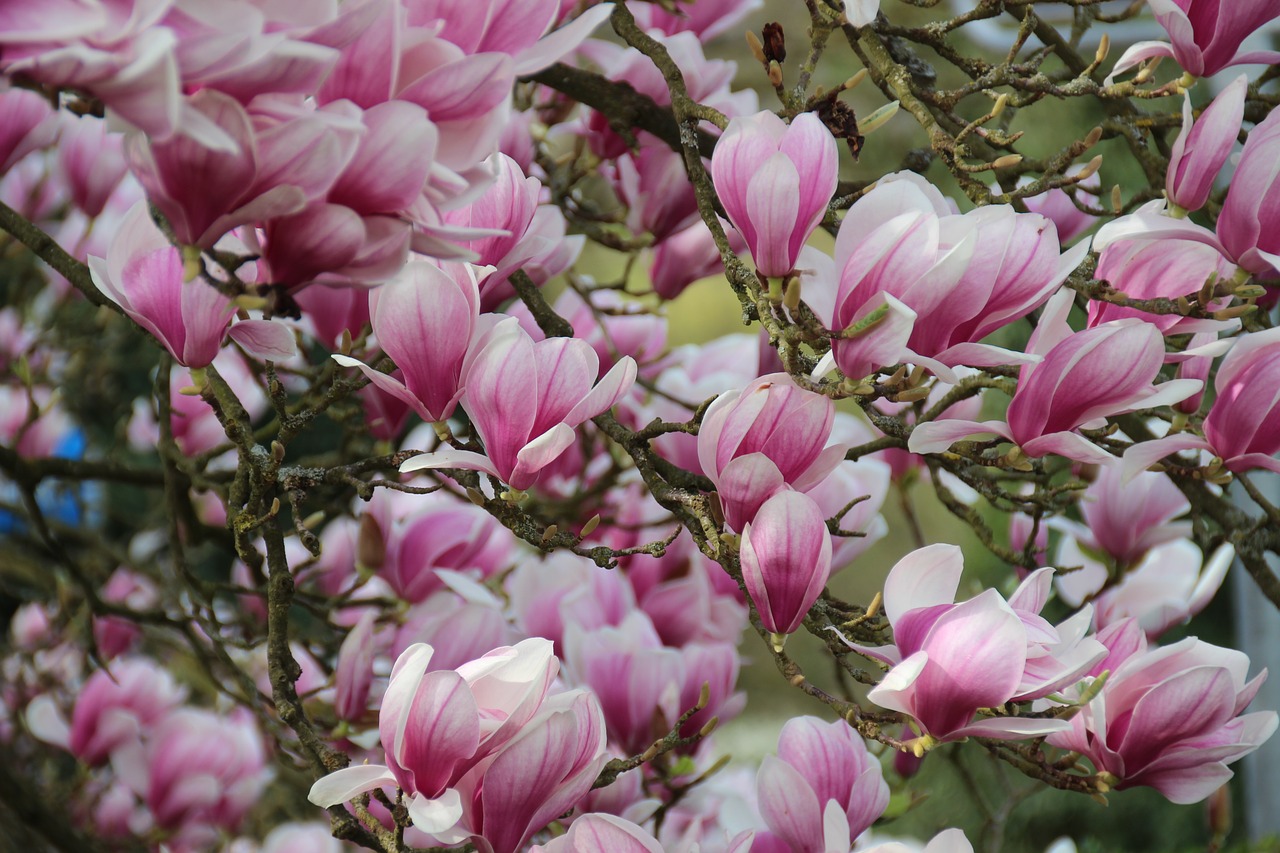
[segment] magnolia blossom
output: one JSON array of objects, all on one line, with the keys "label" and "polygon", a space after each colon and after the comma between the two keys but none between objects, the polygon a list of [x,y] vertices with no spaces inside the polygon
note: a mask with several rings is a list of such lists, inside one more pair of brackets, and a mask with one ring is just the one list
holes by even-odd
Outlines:
[{"label": "magnolia blossom", "polygon": [[[824,853],[835,850],[847,850],[855,838],[881,816],[889,802],[889,787],[883,778],[879,762],[870,755],[860,735],[843,720],[828,723],[813,717],[800,717],[789,720],[780,733],[777,757],[766,754],[756,778],[760,810],[773,835],[795,853]],[[773,839],[762,839],[766,845]]]},{"label": "magnolia blossom", "polygon": [[1193,122],[1190,94],[1184,96],[1183,125],[1172,149],[1166,179],[1166,194],[1170,202],[1192,212],[1203,207],[1219,171],[1233,148],[1242,122],[1248,82],[1247,75],[1240,75],[1227,86],[1202,113],[1199,119]]},{"label": "magnolia blossom", "polygon": [[793,271],[802,246],[820,223],[836,186],[838,161],[835,139],[815,115],[803,112],[789,126],[770,111],[749,117],[732,119],[716,147],[711,164],[711,177],[731,222],[742,233],[758,270],[764,276],[784,276]]},{"label": "magnolia blossom", "polygon": [[464,816],[464,803],[456,787],[461,777],[518,735],[539,711],[559,667],[548,641],[532,638],[514,646],[497,649],[455,670],[427,672],[434,649],[422,643],[411,647],[398,657],[379,714],[379,730],[389,766],[368,765],[354,766],[327,775],[313,785],[308,798],[318,806],[332,806],[384,785],[397,785],[406,793],[410,817],[418,828],[434,834],[451,830]]},{"label": "magnolia blossom", "polygon": [[997,716],[972,719],[979,708],[997,708],[1008,702],[1039,699],[1076,681],[1107,652],[1101,644],[1084,636],[1091,615],[1087,608],[1055,627],[1038,615],[1049,597],[1052,569],[1041,569],[1029,576],[1008,601],[991,588],[965,603],[953,604],[964,563],[959,547],[934,544],[907,555],[894,566],[885,582],[884,608],[894,629],[895,645],[875,648],[852,646],[859,652],[893,667],[868,695],[874,703],[910,715],[927,739],[919,746],[922,750],[935,741],[956,740],[970,735],[1014,739],[1060,731],[1068,726],[1062,720]]},{"label": "magnolia blossom", "polygon": [[571,338],[552,338],[536,342],[512,319],[496,330],[474,357],[466,376],[463,404],[484,443],[486,455],[448,448],[414,457],[401,466],[402,473],[428,468],[453,467],[483,471],[506,482],[512,489],[523,490],[537,483],[540,471],[562,454],[574,442],[576,426],[612,407],[630,388],[636,376],[636,363],[625,356],[597,383],[599,358],[587,342]]},{"label": "magnolia blossom", "polygon": [[1222,69],[1234,65],[1258,63],[1270,64],[1280,61],[1280,54],[1270,51],[1240,52],[1242,42],[1263,25],[1280,15],[1280,7],[1270,0],[1152,0],[1151,6],[1156,18],[1168,34],[1172,42],[1145,41],[1132,45],[1120,58],[1113,69],[1111,78],[1156,56],[1173,57],[1184,70],[1196,76],[1211,76]]},{"label": "magnolia blossom", "polygon": [[1280,450],[1280,384],[1280,328],[1251,333],[1240,338],[1219,366],[1214,382],[1217,395],[1203,425],[1204,437],[1188,433],[1178,433],[1135,445],[1124,453],[1125,474],[1132,476],[1165,456],[1187,450],[1206,450],[1221,458],[1227,470],[1240,472],[1258,468],[1280,471],[1280,461],[1274,457]]},{"label": "magnolia blossom", "polygon": [[1087,597],[1093,602],[1095,627],[1100,630],[1129,617],[1135,617],[1149,638],[1155,639],[1172,627],[1185,622],[1205,608],[1217,593],[1236,554],[1231,544],[1220,546],[1206,562],[1200,549],[1187,540],[1176,540],[1154,547],[1126,573],[1119,583],[1107,589],[1108,570],[1085,551],[1075,539],[1065,536],[1058,549],[1058,564],[1080,566],[1078,570],[1056,577],[1055,584],[1064,603],[1077,608]]},{"label": "magnolia blossom", "polygon": [[1215,646],[1191,637],[1170,646],[1146,650],[1139,633],[1139,645],[1126,652],[1113,652],[1106,662],[1112,672],[1097,696],[1079,713],[1070,719],[1068,730],[1050,734],[1050,744],[1086,755],[1099,771],[1112,775],[1117,789],[1143,785],[1154,787],[1173,802],[1183,804],[1201,801],[1234,776],[1227,765],[1260,747],[1278,728],[1275,710],[1241,715],[1266,678],[1266,671],[1246,682],[1249,660],[1242,652]]},{"label": "magnolia blossom", "polygon": [[1157,328],[1137,318],[1116,321],[1073,333],[1064,319],[1072,304],[1072,291],[1062,291],[1050,301],[1028,346],[1030,352],[1044,354],[1042,363],[1022,366],[1017,389],[1007,411],[1007,421],[938,420],[916,426],[907,443],[912,452],[927,453],[945,451],[954,441],[977,434],[994,434],[1013,442],[1029,457],[1055,454],[1089,464],[1107,464],[1114,458],[1074,430],[1104,427],[1107,417],[1181,401],[1202,387],[1197,379],[1176,379],[1152,387],[1164,359],[1163,338]]},{"label": "magnolia blossom", "polygon": [[295,352],[293,334],[285,327],[267,320],[244,320],[231,325],[235,310],[232,301],[203,280],[184,281],[183,263],[177,250],[170,245],[150,218],[146,203],[140,202],[131,208],[111,245],[106,259],[89,257],[89,266],[95,286],[166,347],[177,362],[192,368],[206,367],[216,358],[229,327],[232,338],[263,358],[284,359]]},{"label": "magnolia blossom", "polygon": [[771,374],[755,380],[740,391],[724,392],[707,408],[698,434],[697,449],[702,472],[715,484],[728,526],[741,531],[767,499],[788,487],[802,493],[817,485],[842,461],[845,450],[844,445],[825,446],[834,420],[834,407],[829,398],[800,388],[786,374]]},{"label": "magnolia blossom", "polygon": [[783,490],[766,500],[751,520],[743,525],[741,560],[744,581],[766,630],[774,634],[790,634],[798,628],[825,586],[831,570],[831,539],[821,510],[813,499],[799,492]]},{"label": "magnolia blossom", "polygon": [[552,840],[545,845],[536,845],[530,849],[530,853],[596,853],[601,850],[613,853],[664,853],[663,848],[652,835],[636,824],[610,814],[592,813],[578,818],[571,824],[568,832]]},{"label": "magnolia blossom", "polygon": [[360,369],[380,390],[409,406],[428,422],[448,420],[464,390],[462,384],[479,328],[479,289],[470,267],[451,266],[448,272],[426,261],[413,261],[389,282],[374,290],[368,298],[370,320],[380,348],[398,365],[403,381],[373,369],[355,359],[339,354],[332,355],[339,364]]}]

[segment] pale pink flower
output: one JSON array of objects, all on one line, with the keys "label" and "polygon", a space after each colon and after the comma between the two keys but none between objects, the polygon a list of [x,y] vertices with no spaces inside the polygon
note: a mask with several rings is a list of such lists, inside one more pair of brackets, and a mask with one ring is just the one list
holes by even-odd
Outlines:
[{"label": "pale pink flower", "polygon": [[15,88],[0,90],[0,176],[5,173],[30,152],[49,146],[53,143],[59,132],[58,118],[48,100],[35,92]]},{"label": "pale pink flower", "polygon": [[1166,195],[1169,201],[1188,211],[1197,210],[1204,206],[1218,173],[1235,145],[1241,126],[1248,83],[1247,75],[1242,74],[1226,87],[1193,123],[1190,93],[1184,96],[1182,128],[1172,148],[1166,179]]},{"label": "pale pink flower", "polygon": [[631,387],[637,368],[631,357],[624,357],[597,383],[599,358],[586,341],[568,338],[552,338],[536,342],[512,319],[494,333],[475,356],[466,375],[463,404],[484,445],[485,454],[446,448],[411,458],[401,466],[401,472],[452,467],[484,471],[508,484],[512,489],[523,490],[535,485],[542,469],[559,457],[575,440],[575,427],[613,406]]},{"label": "pale pink flower", "polygon": [[1086,755],[1096,768],[1117,778],[1114,787],[1121,789],[1141,785],[1152,786],[1173,802],[1181,804],[1200,802],[1234,775],[1226,766],[1258,748],[1277,730],[1277,712],[1264,711],[1241,715],[1266,678],[1266,670],[1247,682],[1249,659],[1239,651],[1217,647],[1192,637],[1170,646],[1135,652],[1117,662],[1101,691],[1082,711],[1071,718],[1068,730],[1049,735],[1051,744]]},{"label": "pale pink flower", "polygon": [[823,590],[831,570],[831,539],[821,510],[813,499],[799,492],[784,489],[763,502],[751,520],[744,524],[741,543],[741,565],[744,581],[766,630],[774,634],[789,634],[797,630],[811,607]]},{"label": "pale pink flower", "polygon": [[779,737],[777,756],[766,755],[756,776],[760,811],[774,836],[785,843],[793,853],[827,853],[834,850],[847,850],[856,838],[879,818],[889,804],[889,789],[877,760],[869,754],[861,736],[843,720],[827,722],[814,717],[799,717],[788,720]]},{"label": "pale pink flower", "polygon": [[821,222],[836,186],[838,161],[835,139],[815,115],[804,112],[789,125],[767,110],[747,118],[733,118],[714,150],[711,165],[712,180],[730,221],[742,233],[759,273],[768,276],[784,276],[792,272],[805,242]]},{"label": "pale pink flower", "polygon": [[552,840],[545,845],[536,845],[530,849],[530,853],[598,853],[605,850],[614,853],[664,853],[663,847],[643,828],[627,820],[608,814],[591,813],[581,816],[571,824],[568,832]]},{"label": "pale pink flower", "polygon": [[842,461],[846,447],[840,444],[826,445],[834,419],[834,406],[829,398],[800,388],[786,374],[771,374],[755,380],[740,391],[723,392],[706,410],[698,436],[697,449],[702,472],[715,483],[728,526],[741,531],[768,498],[787,487],[804,493],[822,481]]}]

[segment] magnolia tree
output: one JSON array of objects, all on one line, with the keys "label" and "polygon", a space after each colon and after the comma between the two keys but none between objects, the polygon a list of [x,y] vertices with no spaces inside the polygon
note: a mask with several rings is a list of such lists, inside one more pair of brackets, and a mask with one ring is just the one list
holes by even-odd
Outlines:
[{"label": "magnolia tree", "polygon": [[[1230,766],[1275,733],[1275,710],[1246,710],[1267,674],[1236,649],[1161,637],[1209,604],[1233,561],[1279,606],[1280,510],[1266,496],[1280,463],[1280,328],[1272,328],[1280,255],[1278,55],[1241,46],[1280,12],[1278,0],[984,0],[974,3],[795,0],[808,29],[770,23],[740,39],[760,1],[390,0],[9,0],[0,11],[0,225],[5,229],[0,401],[0,595],[7,622],[0,697],[0,803],[7,832],[33,849],[623,851],[972,851],[957,827],[924,842],[888,841],[923,759],[977,752],[1044,786],[1102,801],[1147,786],[1177,804],[1217,801],[1217,845]],[[965,580],[963,552],[915,523],[915,548],[889,569],[861,556],[885,532],[885,494],[915,480],[974,532],[1010,581],[984,590]],[[757,767],[728,768],[711,732],[743,709],[739,654],[776,663],[776,688],[808,703]],[[688,284],[707,278],[737,298],[746,332],[672,349],[665,324]],[[827,585],[837,570],[874,577],[865,600],[842,601]],[[708,58],[703,45],[723,33],[742,62]],[[857,163],[863,149],[902,164],[887,175]],[[807,644],[829,659],[820,669],[794,656]],[[1118,47],[1144,28],[1162,39]]]}]

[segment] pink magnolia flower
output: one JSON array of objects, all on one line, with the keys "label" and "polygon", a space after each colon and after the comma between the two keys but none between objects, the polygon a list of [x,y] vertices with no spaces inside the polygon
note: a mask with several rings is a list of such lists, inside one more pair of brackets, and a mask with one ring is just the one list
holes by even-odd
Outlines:
[{"label": "pink magnolia flower", "polygon": [[710,166],[713,182],[731,222],[743,235],[759,273],[768,276],[784,276],[793,271],[802,246],[821,222],[836,186],[838,161],[835,139],[816,116],[805,112],[788,125],[768,111],[745,118],[732,119],[715,149]]},{"label": "pink magnolia flower", "polygon": [[447,272],[427,261],[412,261],[394,278],[369,294],[370,320],[380,348],[395,362],[404,380],[398,380],[345,355],[335,354],[331,357],[341,365],[360,369],[379,389],[409,406],[428,422],[445,421],[451,416],[463,392],[462,382],[479,324],[479,290],[471,269],[454,265]]},{"label": "pink magnolia flower", "polygon": [[1105,648],[1085,635],[1091,614],[1086,610],[1055,627],[1038,615],[1049,597],[1052,569],[1041,569],[1029,576],[1007,602],[993,589],[960,604],[952,604],[964,565],[959,547],[935,544],[908,554],[894,566],[885,582],[884,609],[894,629],[895,645],[875,648],[853,646],[859,652],[893,667],[868,695],[877,704],[912,716],[921,733],[933,741],[952,740],[972,735],[1016,739],[1062,730],[1067,724],[1060,720],[999,716],[973,720],[978,709],[1041,698],[1076,681],[1105,655]]},{"label": "pink magnolia flower", "polygon": [[245,320],[232,325],[234,304],[211,285],[199,279],[185,283],[181,256],[150,219],[146,203],[140,201],[128,212],[105,258],[89,257],[90,274],[99,290],[164,345],[179,363],[191,368],[207,367],[217,355],[230,325],[230,336],[255,353],[267,358],[285,359],[294,353],[293,335],[286,327],[269,321]]},{"label": "pink magnolia flower", "polygon": [[302,311],[304,322],[309,322],[316,339],[328,349],[335,349],[344,331],[349,332],[352,340],[358,340],[370,322],[369,289],[358,287],[328,286],[305,288],[294,295],[294,301]]},{"label": "pink magnolia flower", "polygon": [[1196,379],[1177,379],[1152,387],[1164,359],[1163,338],[1157,328],[1137,318],[1118,320],[1072,334],[1064,319],[1072,304],[1072,291],[1061,291],[1047,306],[1027,350],[1045,355],[1042,363],[1022,366],[1017,389],[1007,411],[1007,422],[989,421],[940,420],[916,426],[909,439],[908,448],[917,453],[941,452],[957,440],[974,434],[991,433],[1016,443],[1027,456],[1036,457],[1053,454],[1091,464],[1108,464],[1114,458],[1074,430],[1104,427],[1107,417],[1147,408],[1153,408],[1181,401],[1202,387]]},{"label": "pink magnolia flower", "polygon": [[145,745],[139,742],[113,756],[113,769],[126,784],[146,802],[158,828],[203,834],[213,828],[234,832],[250,809],[257,803],[271,776],[262,736],[248,711],[224,717],[203,709],[185,708],[167,715],[148,735]]},{"label": "pink magnolia flower", "polygon": [[698,216],[697,200],[692,185],[687,179],[682,155],[674,151],[663,141],[645,135],[638,149],[621,155],[614,161],[614,168],[606,172],[619,199],[628,209],[626,225],[636,235],[647,233],[651,235],[655,244],[660,244],[672,234],[694,223]]},{"label": "pink magnolia flower", "polygon": [[[159,598],[157,589],[148,578],[121,567],[114,571],[100,592],[103,601],[125,606],[138,612],[154,608]],[[93,616],[93,632],[98,651],[104,661],[109,661],[132,648],[142,636],[141,626],[137,622],[118,616]]]},{"label": "pink magnolia flower", "polygon": [[1108,80],[1148,59],[1158,56],[1173,57],[1184,70],[1198,77],[1209,77],[1228,66],[1258,63],[1272,64],[1280,60],[1280,54],[1270,51],[1240,52],[1243,41],[1263,25],[1280,15],[1280,8],[1271,0],[1241,0],[1237,2],[1222,0],[1149,0],[1157,19],[1170,37],[1172,44],[1156,41],[1138,42],[1127,49],[1117,62]]},{"label": "pink magnolia flower", "polygon": [[744,581],[765,629],[776,635],[791,634],[798,628],[825,586],[831,570],[831,539],[821,510],[813,499],[799,492],[783,490],[764,501],[752,519],[743,526],[740,558]]},{"label": "pink magnolia flower", "polygon": [[696,0],[696,2],[682,2],[677,4],[674,12],[655,5],[638,6],[635,12],[636,20],[646,29],[657,29],[669,35],[690,30],[705,42],[733,29],[749,14],[762,5],[762,0]]},{"label": "pink magnolia flower", "polygon": [[428,671],[455,669],[495,648],[510,644],[514,635],[504,615],[504,603],[481,583],[469,576],[458,572],[440,569],[435,572],[447,587],[434,593],[424,601],[410,608],[393,639],[392,652],[397,656],[414,644],[426,643],[435,649]]},{"label": "pink magnolia flower", "polygon": [[[590,293],[590,302],[572,288],[566,288],[552,306],[555,312],[571,324],[575,338],[587,341],[595,351],[600,361],[600,370],[605,371],[613,367],[621,356],[629,356],[649,372],[665,362],[657,361],[667,346],[667,317],[636,302],[630,301],[613,290],[602,290]],[[523,301],[518,301],[505,312],[519,319],[522,327],[537,341],[546,337]]]},{"label": "pink magnolia flower", "polygon": [[53,143],[59,132],[58,118],[48,100],[35,92],[15,88],[11,89],[0,89],[0,176],[7,172],[30,152],[49,146]]},{"label": "pink magnolia flower", "polygon": [[1272,202],[1280,182],[1280,169],[1277,165],[1280,148],[1280,120],[1273,112],[1250,132],[1234,174],[1216,226],[1216,232],[1226,255],[1251,272],[1266,275],[1280,269],[1280,240],[1276,236],[1280,220]]},{"label": "pink magnolia flower", "polygon": [[108,201],[128,172],[128,165],[124,156],[124,138],[121,134],[109,132],[105,121],[94,117],[71,118],[64,115],[57,153],[59,173],[66,182],[75,205],[88,217],[96,217],[102,213]]},{"label": "pink magnolia flower", "polygon": [[1154,640],[1173,626],[1186,622],[1210,603],[1220,587],[1235,556],[1234,549],[1229,543],[1218,548],[1206,563],[1199,548],[1186,539],[1167,542],[1153,548],[1126,572],[1120,583],[1105,589],[1110,574],[1107,568],[1091,557],[1074,538],[1065,537],[1058,548],[1058,562],[1063,565],[1081,566],[1078,570],[1058,576],[1055,581],[1061,600],[1070,606],[1077,607],[1088,597],[1093,603],[1095,627],[1100,630],[1130,617],[1136,618],[1148,637]]},{"label": "pink magnolia flower", "polygon": [[376,610],[366,609],[355,626],[349,631],[339,649],[334,675],[335,696],[334,703],[335,714],[339,720],[357,722],[363,717],[367,708],[373,680],[373,662],[377,649],[374,637]]},{"label": "pink magnolia flower", "polygon": [[[1134,239],[1109,242],[1101,252],[1095,277],[1109,282],[1118,290],[1135,299],[1178,298],[1197,293],[1211,277],[1229,282],[1236,268],[1216,247],[1192,240],[1170,238],[1151,240]],[[1175,314],[1156,315],[1133,308],[1090,300],[1088,308],[1088,327],[1124,318],[1140,318],[1161,330],[1165,335],[1198,334],[1230,329],[1235,324],[1224,321],[1186,318]],[[1228,299],[1212,306],[1225,307]],[[1222,354],[1211,350],[1204,354]]]},{"label": "pink magnolia flower", "polygon": [[[723,264],[720,253],[709,229],[699,220],[686,228],[670,235],[654,248],[652,265],[648,274],[654,290],[663,299],[675,299],[690,285],[699,280],[723,273]],[[739,254],[747,253],[748,249],[739,232],[722,222],[732,249]]]},{"label": "pink magnolia flower", "polygon": [[[1024,199],[1024,203],[1029,211],[1044,216],[1053,222],[1057,230],[1059,239],[1063,245],[1070,243],[1095,224],[1097,217],[1080,209],[1073,199],[1087,205],[1097,207],[1100,188],[1100,179],[1096,172],[1070,189],[1054,188],[1041,194]],[[1069,176],[1077,174],[1085,166],[1079,165],[1068,169],[1065,174]]]},{"label": "pink magnolia flower", "polygon": [[828,723],[813,717],[800,717],[789,720],[780,733],[777,756],[765,755],[756,778],[760,810],[773,835],[784,842],[793,853],[827,853],[834,850],[847,850],[856,838],[881,816],[889,802],[889,789],[877,760],[869,754],[861,737],[843,719]]},{"label": "pink magnolia flower", "polygon": [[1035,358],[977,342],[1042,305],[1088,252],[1087,240],[1062,255],[1053,223],[1041,215],[1016,213],[1010,205],[992,205],[959,216],[939,192],[917,178],[894,174],[857,202],[843,219],[837,239],[834,269],[827,273],[819,260],[813,282],[805,282],[806,300],[828,327],[840,331],[866,319],[884,305],[890,314],[873,328],[856,337],[835,339],[831,353],[815,373],[820,376],[834,362],[851,378],[859,378],[876,369],[903,360],[926,366],[949,383],[957,380],[952,368],[960,365],[981,366],[1026,362]]},{"label": "pink magnolia flower", "polygon": [[1191,522],[1173,520],[1189,511],[1190,505],[1175,484],[1166,475],[1150,472],[1126,479],[1120,465],[1110,464],[1101,468],[1096,479],[1085,492],[1080,503],[1084,525],[1061,525],[1087,548],[1108,556],[1122,569],[1134,565],[1152,548],[1189,536],[1191,532]]},{"label": "pink magnolia flower", "polygon": [[401,466],[402,473],[428,468],[456,467],[486,472],[519,491],[535,485],[542,469],[559,457],[574,441],[576,427],[613,406],[630,388],[637,372],[632,358],[624,357],[597,383],[599,358],[586,341],[568,338],[553,338],[536,342],[515,321],[507,321],[474,356],[466,376],[463,404],[484,445],[486,455],[448,448],[414,457]]},{"label": "pink magnolia flower", "polygon": [[1246,682],[1249,659],[1239,651],[1217,647],[1192,637],[1170,646],[1148,650],[1136,649],[1125,659],[1110,661],[1114,668],[1098,695],[1070,721],[1068,730],[1049,735],[1051,744],[1086,755],[1098,770],[1113,775],[1116,789],[1144,785],[1156,788],[1172,802],[1184,804],[1202,801],[1234,775],[1226,765],[1259,748],[1278,728],[1275,710],[1241,715],[1266,678],[1266,671]]},{"label": "pink magnolia flower", "polygon": [[38,700],[28,708],[27,716],[33,730],[43,739],[63,746],[87,764],[94,766],[105,764],[118,750],[137,742],[185,700],[186,692],[167,671],[142,658],[122,658],[113,662],[109,670],[98,670],[87,680],[77,696],[69,729],[52,703]]},{"label": "pink magnolia flower", "polygon": [[834,406],[829,398],[800,388],[786,374],[771,374],[755,380],[740,391],[723,392],[706,410],[698,436],[697,449],[702,472],[716,485],[726,522],[733,530],[742,530],[767,499],[787,487],[804,493],[822,481],[844,459],[844,445],[825,446],[834,420]]},{"label": "pink magnolia flower", "polygon": [[602,569],[589,559],[563,551],[554,551],[541,560],[522,560],[507,577],[506,588],[516,624],[526,635],[544,637],[555,642],[558,652],[563,653],[562,641],[567,627],[572,624],[587,632],[605,626],[618,625],[636,607],[635,594],[620,572]]},{"label": "pink magnolia flower", "polygon": [[581,816],[572,823],[567,833],[552,840],[545,845],[536,845],[530,849],[530,853],[596,853],[601,850],[619,853],[664,853],[664,849],[651,834],[636,824],[610,814],[593,813]]},{"label": "pink magnolia flower", "polygon": [[388,765],[355,765],[327,775],[314,784],[308,796],[312,803],[325,807],[342,803],[361,793],[388,785],[398,785],[406,794],[411,819],[420,830],[437,835],[453,828],[464,817],[464,799],[457,787],[459,779],[528,728],[541,707],[559,668],[549,641],[531,638],[513,646],[496,649],[454,670],[427,671],[434,649],[422,643],[410,647],[397,658],[379,715],[379,727]]},{"label": "pink magnolia flower", "polygon": [[1223,90],[1193,123],[1190,94],[1184,96],[1182,128],[1173,146],[1166,178],[1166,195],[1170,202],[1188,211],[1197,210],[1204,206],[1219,171],[1234,147],[1243,117],[1248,78],[1242,74]]},{"label": "pink magnolia flower", "polygon": [[1125,476],[1131,476],[1170,454],[1190,450],[1207,450],[1222,459],[1227,469],[1238,472],[1259,468],[1280,472],[1280,461],[1274,457],[1280,450],[1280,385],[1280,329],[1271,329],[1242,336],[1220,364],[1215,380],[1216,397],[1203,426],[1204,438],[1190,433],[1179,433],[1134,445],[1124,453]]}]

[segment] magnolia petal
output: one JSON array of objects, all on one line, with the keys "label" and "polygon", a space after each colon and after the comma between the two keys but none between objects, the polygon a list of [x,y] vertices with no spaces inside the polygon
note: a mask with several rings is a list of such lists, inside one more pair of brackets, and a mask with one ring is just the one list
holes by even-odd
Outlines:
[{"label": "magnolia petal", "polygon": [[292,329],[281,323],[269,320],[255,320],[251,319],[237,322],[232,325],[229,332],[230,337],[251,354],[265,360],[278,361],[288,359],[297,353],[296,341]]},{"label": "magnolia petal", "polygon": [[415,793],[410,799],[408,805],[409,816],[415,827],[431,835],[437,835],[454,827],[463,816],[463,810],[460,793],[455,788],[450,788],[434,799]]},{"label": "magnolia petal", "polygon": [[387,786],[395,786],[397,782],[390,769],[381,765],[359,765],[345,768],[325,776],[315,782],[308,793],[308,800],[315,805],[326,808],[344,803],[363,793]]}]

